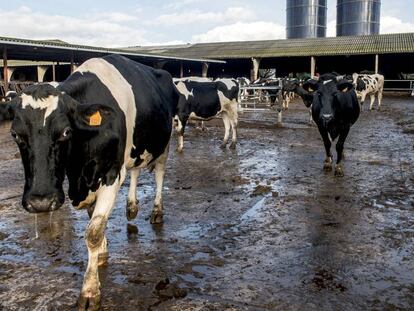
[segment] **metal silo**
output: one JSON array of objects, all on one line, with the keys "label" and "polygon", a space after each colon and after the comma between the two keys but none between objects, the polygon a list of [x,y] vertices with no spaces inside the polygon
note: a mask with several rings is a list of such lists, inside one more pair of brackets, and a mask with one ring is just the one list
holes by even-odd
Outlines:
[{"label": "metal silo", "polygon": [[287,0],[286,34],[288,39],[298,38],[326,37],[327,9],[327,0]]},{"label": "metal silo", "polygon": [[366,35],[379,34],[380,28],[380,16],[381,0],[338,0],[337,5],[337,36]]}]

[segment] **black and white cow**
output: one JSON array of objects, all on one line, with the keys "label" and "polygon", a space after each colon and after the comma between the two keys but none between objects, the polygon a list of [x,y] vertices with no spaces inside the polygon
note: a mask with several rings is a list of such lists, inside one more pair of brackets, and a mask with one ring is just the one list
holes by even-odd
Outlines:
[{"label": "black and white cow", "polygon": [[370,110],[373,110],[373,105],[375,101],[375,97],[379,98],[378,99],[378,110],[382,109],[381,108],[382,100],[383,96],[384,80],[384,76],[380,74],[363,74],[353,73],[352,78],[357,95],[360,99],[361,107],[365,101],[366,96],[370,95]]},{"label": "black and white cow", "polygon": [[90,219],[85,236],[89,260],[79,301],[79,309],[96,309],[100,299],[100,286],[98,272],[98,266],[108,258],[106,237],[104,233],[109,216],[114,206],[117,194],[129,169],[131,173],[131,187],[128,198],[127,213],[129,220],[137,215],[136,185],[140,170],[146,167],[155,170],[156,194],[150,223],[161,223],[163,214],[162,188],[172,126],[172,122],[179,96],[169,74],[162,70],[156,70],[118,55],[111,55],[103,58],[96,58],[88,60],[56,88],[48,84],[33,85],[25,89],[22,94],[9,104],[9,110],[13,118],[11,133],[20,150],[25,174],[25,183],[22,201],[23,208],[32,213],[55,211],[64,203],[65,196],[62,185],[66,174],[69,182],[68,196],[76,208],[88,208],[90,212]]},{"label": "black and white cow", "polygon": [[[239,86],[240,90],[241,88],[249,86],[251,83],[249,79],[245,77],[239,77],[235,79],[238,81]],[[247,100],[249,96],[248,90],[244,89],[240,91],[239,92],[240,96],[239,101],[240,102],[243,100]]]},{"label": "black and white cow", "polygon": [[326,158],[324,162],[324,170],[328,171],[332,171],[332,162],[331,143],[337,138],[339,139],[336,145],[337,157],[335,172],[335,176],[344,176],[342,163],[344,143],[352,125],[357,121],[360,113],[360,108],[354,88],[352,83],[345,79],[339,76],[331,74],[322,75],[318,80],[309,80],[304,83],[303,88],[299,86],[299,94],[307,107],[312,106],[312,118],[317,125],[321,136],[323,140],[326,152]]},{"label": "black and white cow", "polygon": [[230,126],[232,130],[232,141],[230,148],[235,149],[237,140],[237,133],[238,115],[237,111],[239,87],[237,81],[233,79],[221,79],[213,82],[185,81],[180,81],[176,83],[177,90],[181,93],[180,99],[177,108],[177,114],[175,118],[175,129],[178,134],[178,144],[177,151],[182,152],[184,139],[183,137],[186,125],[189,119],[204,121],[210,120],[217,116],[221,116],[223,120],[225,131],[224,139],[221,147],[225,148],[229,138]]}]

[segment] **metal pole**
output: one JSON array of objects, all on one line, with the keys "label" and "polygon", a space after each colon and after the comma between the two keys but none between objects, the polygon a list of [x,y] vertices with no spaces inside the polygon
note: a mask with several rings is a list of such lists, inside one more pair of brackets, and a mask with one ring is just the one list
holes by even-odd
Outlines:
[{"label": "metal pole", "polygon": [[5,95],[8,91],[9,87],[9,82],[8,84],[9,79],[8,74],[7,54],[7,49],[8,48],[4,47],[3,52],[3,71],[4,83],[4,87]]},{"label": "metal pole", "polygon": [[316,67],[316,58],[312,56],[311,59],[311,77],[312,79],[315,75]]},{"label": "metal pole", "polygon": [[56,73],[55,62],[52,62],[52,81],[56,81]]},{"label": "metal pole", "polygon": [[377,53],[375,56],[375,74],[378,74],[379,70],[379,56]]},{"label": "metal pole", "polygon": [[180,78],[183,78],[184,74],[183,63],[181,60],[180,65]]}]

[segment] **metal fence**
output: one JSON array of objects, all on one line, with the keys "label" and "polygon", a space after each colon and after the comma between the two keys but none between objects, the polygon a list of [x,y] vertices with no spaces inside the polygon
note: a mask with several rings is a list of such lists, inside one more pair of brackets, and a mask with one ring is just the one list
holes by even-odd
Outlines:
[{"label": "metal fence", "polygon": [[273,90],[280,90],[280,86],[268,86],[270,87],[262,86],[241,86],[240,89],[240,101],[242,109],[265,109],[269,108],[270,104],[270,94],[266,91]]},{"label": "metal fence", "polygon": [[[17,82],[13,81],[8,83],[8,90],[10,91],[14,91],[17,93],[21,93],[23,89],[30,85],[34,84],[35,82],[30,81],[24,82]],[[4,98],[6,94],[5,89],[4,82],[0,82],[0,98]]]},{"label": "metal fence", "polygon": [[414,95],[414,80],[385,80],[384,87],[384,91],[403,92],[410,92],[413,97]]}]

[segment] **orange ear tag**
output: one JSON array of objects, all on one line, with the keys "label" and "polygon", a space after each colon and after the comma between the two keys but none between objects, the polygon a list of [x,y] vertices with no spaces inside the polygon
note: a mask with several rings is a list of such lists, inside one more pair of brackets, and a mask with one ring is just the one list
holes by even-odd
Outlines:
[{"label": "orange ear tag", "polygon": [[102,117],[99,111],[96,111],[94,114],[89,117],[89,125],[92,126],[100,126],[102,122]]}]

